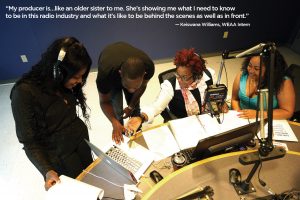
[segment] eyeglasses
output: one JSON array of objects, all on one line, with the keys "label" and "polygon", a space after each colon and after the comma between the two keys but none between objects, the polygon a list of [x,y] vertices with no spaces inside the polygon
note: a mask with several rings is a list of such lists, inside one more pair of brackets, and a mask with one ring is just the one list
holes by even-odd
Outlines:
[{"label": "eyeglasses", "polygon": [[192,79],[193,77],[193,75],[189,76],[183,75],[185,76],[181,76],[176,72],[174,72],[174,75],[177,76],[175,77],[180,79],[185,82],[186,82]]}]

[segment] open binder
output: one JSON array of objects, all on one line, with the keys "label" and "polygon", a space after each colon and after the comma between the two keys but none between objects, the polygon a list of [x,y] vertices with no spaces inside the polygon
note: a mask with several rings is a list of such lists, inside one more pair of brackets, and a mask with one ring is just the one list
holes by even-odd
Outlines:
[{"label": "open binder", "polygon": [[168,124],[143,132],[144,137],[147,145],[149,149],[154,155],[154,160],[158,161],[174,154],[178,152],[189,148],[196,147],[199,141],[242,126],[249,124],[248,120],[242,119],[237,117],[237,111],[231,111],[222,116],[220,117],[223,122],[224,123],[220,124],[213,118],[208,114],[201,115],[197,116],[195,115],[184,118],[172,120],[168,122]]},{"label": "open binder", "polygon": [[[149,149],[154,155],[154,160],[157,161],[165,158],[185,149],[196,147],[199,142],[208,138],[220,136],[220,134],[227,134],[229,131],[236,132],[248,130],[254,133],[260,130],[254,130],[247,126],[254,122],[254,120],[243,119],[238,117],[238,111],[231,110],[227,113],[225,113],[220,116],[221,124],[220,124],[208,114],[199,115],[195,115],[184,118],[172,120],[165,124],[157,128],[148,130],[143,132],[145,142]],[[286,120],[273,120],[274,140],[293,141],[298,141],[295,135]]]}]

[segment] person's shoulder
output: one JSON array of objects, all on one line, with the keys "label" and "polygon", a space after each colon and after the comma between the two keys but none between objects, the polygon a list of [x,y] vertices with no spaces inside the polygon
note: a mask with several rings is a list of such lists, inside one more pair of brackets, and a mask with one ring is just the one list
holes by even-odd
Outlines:
[{"label": "person's shoulder", "polygon": [[249,75],[245,72],[241,71],[237,73],[237,77],[238,76],[242,77],[240,76],[245,76]]},{"label": "person's shoulder", "polygon": [[289,75],[285,75],[284,78],[284,80],[291,80],[292,81],[293,80],[291,76]]},{"label": "person's shoulder", "polygon": [[112,54],[110,53],[119,52],[121,50],[130,46],[128,43],[120,41],[112,43],[105,45],[107,46],[104,46],[100,54],[100,56],[101,58],[104,54],[105,58],[106,56]]},{"label": "person's shoulder", "polygon": [[246,74],[243,72],[238,72],[235,76],[234,80],[238,82],[242,81],[240,80],[243,79],[247,78],[247,74]]},{"label": "person's shoulder", "polygon": [[240,84],[245,85],[247,80],[247,74],[246,74],[243,72],[238,72],[235,76],[234,81],[233,88],[235,84],[237,88],[237,86],[240,87]]},{"label": "person's shoulder", "polygon": [[293,80],[291,78],[287,76],[285,76],[283,80],[283,84],[293,84]]},{"label": "person's shoulder", "polygon": [[116,46],[120,45],[127,46],[133,46],[128,43],[124,41],[116,41],[118,42],[112,43],[112,45],[116,45]]},{"label": "person's shoulder", "polygon": [[23,91],[29,92],[36,89],[36,88],[32,82],[28,81],[24,81],[20,82],[14,85],[14,90]]},{"label": "person's shoulder", "polygon": [[30,82],[26,81],[21,81],[23,82],[16,83],[13,87],[11,91],[11,98],[15,96],[17,97],[21,97],[30,96],[37,90],[36,86]]}]

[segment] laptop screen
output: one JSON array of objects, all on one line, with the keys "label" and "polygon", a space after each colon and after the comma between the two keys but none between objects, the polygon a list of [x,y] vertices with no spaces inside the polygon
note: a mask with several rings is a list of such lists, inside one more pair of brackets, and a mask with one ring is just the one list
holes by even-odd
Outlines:
[{"label": "laptop screen", "polygon": [[249,141],[254,138],[254,135],[258,132],[259,128],[259,125],[260,121],[258,121],[227,131],[214,136],[203,139],[199,141],[192,155],[193,157],[198,158],[202,158],[200,159],[213,155],[213,154],[234,146],[243,144]]},{"label": "laptop screen", "polygon": [[90,147],[93,152],[101,159],[102,159],[102,162],[105,162],[113,169],[130,181],[130,183],[135,184],[137,183],[137,181],[134,176],[130,171],[126,169],[121,165],[115,161],[107,155],[97,147],[89,141],[85,140]]}]

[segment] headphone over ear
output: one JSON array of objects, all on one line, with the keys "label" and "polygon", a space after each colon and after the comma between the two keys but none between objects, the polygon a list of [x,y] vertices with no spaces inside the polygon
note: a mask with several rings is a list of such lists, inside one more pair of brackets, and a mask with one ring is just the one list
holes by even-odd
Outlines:
[{"label": "headphone over ear", "polygon": [[63,81],[64,78],[63,75],[61,67],[62,69],[62,62],[65,56],[66,52],[63,48],[59,51],[58,57],[57,60],[58,61],[54,64],[53,69],[53,76],[55,81],[59,82]]}]

